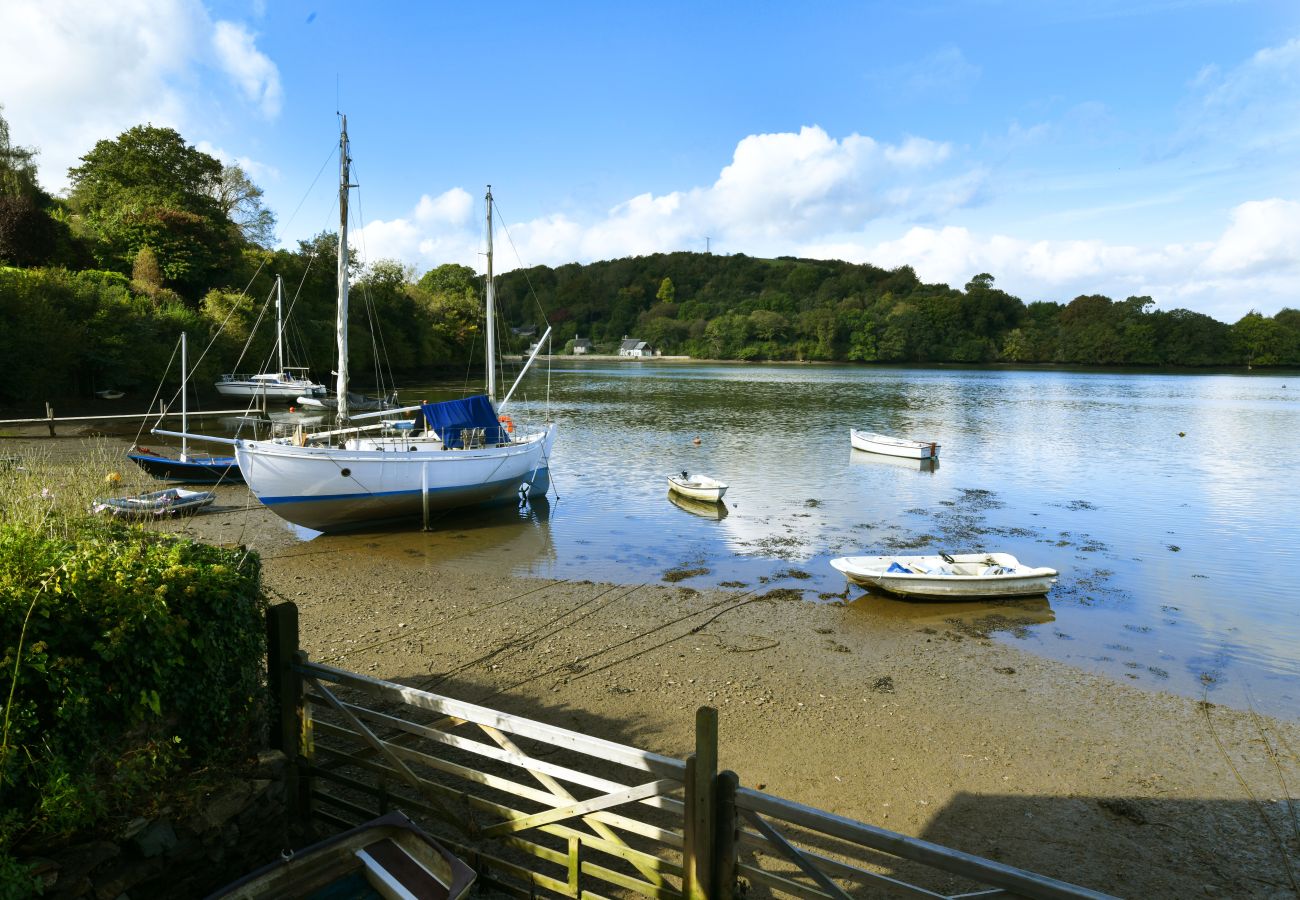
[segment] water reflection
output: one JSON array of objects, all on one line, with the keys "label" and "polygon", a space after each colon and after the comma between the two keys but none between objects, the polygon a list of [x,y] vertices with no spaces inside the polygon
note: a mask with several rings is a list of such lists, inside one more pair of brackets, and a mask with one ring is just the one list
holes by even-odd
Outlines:
[{"label": "water reflection", "polygon": [[680,509],[693,515],[712,520],[720,520],[726,517],[729,511],[724,501],[712,503],[682,496],[671,490],[667,494],[668,501]]},{"label": "water reflection", "polygon": [[[1293,511],[1300,503],[1294,435],[1300,432],[1300,410],[1278,377],[814,366],[620,365],[574,361],[524,382],[534,396],[518,402],[514,416],[550,414],[560,427],[550,471],[555,492],[549,514],[506,518],[494,525],[454,517],[441,526],[449,534],[424,535],[409,524],[382,541],[408,542],[457,565],[493,564],[521,574],[617,581],[656,579],[672,568],[704,569],[691,586],[770,583],[796,566],[808,575],[793,584],[809,598],[844,591],[843,578],[826,564],[832,556],[905,552],[1000,550],[1062,572],[1050,599],[1002,604],[919,604],[855,592],[850,604],[864,615],[900,619],[938,629],[947,619],[1000,614],[1034,634],[1034,651],[1149,686],[1241,705],[1248,690],[1255,708],[1292,715],[1300,706],[1300,632],[1291,572],[1300,570],[1300,546]],[[926,434],[951,452],[943,465],[851,451],[845,433],[853,422],[870,422],[883,433]],[[663,472],[683,470],[709,472],[730,483],[726,507],[696,510],[663,495]],[[459,394],[460,383],[411,389],[427,396]],[[1268,448],[1244,463],[1241,446]],[[997,638],[1020,632],[994,628]]]},{"label": "water reflection", "polygon": [[940,459],[935,457],[924,459],[913,459],[850,449],[849,463],[853,466],[891,466],[897,468],[929,473],[938,471],[940,464]]},{"label": "water reflection", "polygon": [[917,627],[928,627],[939,631],[954,630],[967,636],[979,637],[998,632],[1007,633],[1014,637],[1027,637],[1031,626],[1045,625],[1056,621],[1056,615],[1046,597],[995,600],[976,602],[942,602],[905,600],[874,590],[858,593],[855,587],[849,590],[851,607],[889,621],[905,623]]}]

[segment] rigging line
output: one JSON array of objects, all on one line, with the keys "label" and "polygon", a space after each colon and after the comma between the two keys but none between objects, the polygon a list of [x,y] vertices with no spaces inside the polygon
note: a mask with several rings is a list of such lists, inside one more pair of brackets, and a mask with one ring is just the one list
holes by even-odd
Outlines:
[{"label": "rigging line", "polygon": [[[231,304],[230,308],[215,333],[200,353],[198,359],[190,369],[195,372],[215,344],[216,338],[225,328],[238,305],[238,301]],[[268,259],[264,257],[250,277],[244,288],[239,293],[239,299],[245,297],[258,276],[267,264]]]},{"label": "rigging line", "polygon": [[[719,606],[745,597],[753,593],[753,589],[737,596],[724,598],[697,611],[672,619],[646,631],[578,658],[573,661],[547,669],[482,696],[473,702],[481,704],[492,698],[517,688],[530,682],[572,667],[631,643],[638,641],[657,632],[709,611]],[[667,641],[618,661],[614,664],[621,663],[673,641]],[[680,639],[683,635],[671,640]]]},{"label": "rigging line", "polygon": [[1266,827],[1273,837],[1280,851],[1280,855],[1293,891],[1300,895],[1300,884],[1291,863],[1286,839],[1281,835],[1268,815],[1262,802],[1258,799],[1229,753],[1214,726],[1210,712],[1211,705],[1205,698],[1207,694],[1203,692],[1203,699],[1200,705],[1207,727],[1222,758],[1225,761]]},{"label": "rigging line", "polygon": [[297,206],[283,226],[277,238],[277,242],[283,241],[283,236],[289,225],[294,219],[313,190],[316,184],[330,162],[333,158],[338,146],[337,139],[331,143],[330,150],[312,182],[302,196]]},{"label": "rigging line", "polygon": [[558,627],[546,634],[538,634],[542,629],[554,626],[559,622],[617,589],[618,585],[612,585],[574,607],[543,622],[530,630],[506,640],[493,649],[481,655],[434,676],[432,681],[427,683],[428,689],[436,688],[451,677],[494,658],[512,648],[524,649],[536,643],[547,639],[565,628],[569,628],[596,612],[600,612],[637,590],[641,585],[636,586],[624,594],[611,600],[596,610],[587,613],[563,626]]},{"label": "rigging line", "polygon": [[[152,411],[154,404],[159,400],[162,390],[162,386],[166,379],[167,374],[178,352],[180,344],[179,335],[163,374],[159,380],[154,396],[152,397],[148,408]],[[141,418],[140,424],[135,437],[135,446],[138,447],[139,439],[143,432],[147,421],[147,416]],[[156,424],[161,424],[161,415],[159,419]]]},{"label": "rigging line", "polygon": [[[377,391],[380,396],[386,396],[389,382],[395,387],[395,381],[392,375],[392,367],[377,310],[372,302],[368,288],[363,281],[361,286],[367,310],[367,316],[371,323],[371,334],[372,354]],[[368,261],[369,257],[364,228],[364,217],[362,204],[361,180],[358,176],[356,188],[356,232],[360,238],[362,256]],[[388,372],[387,383],[382,370],[385,366]],[[381,367],[380,358],[381,348],[383,362]]]},{"label": "rigging line", "polygon": [[404,630],[401,634],[361,647],[353,649],[333,657],[323,657],[322,662],[332,662],[341,660],[349,656],[381,646],[446,625],[468,616],[472,616],[499,606],[567,582],[571,579],[564,578],[548,583],[513,596],[498,600],[416,629]]},{"label": "rigging line", "polygon": [[533,286],[527,270],[523,265],[523,261],[505,223],[505,215],[500,210],[499,205],[494,196],[493,205],[501,214],[502,228],[512,249],[515,253],[530,293],[534,300],[545,323],[551,325],[540,303],[540,299]]}]

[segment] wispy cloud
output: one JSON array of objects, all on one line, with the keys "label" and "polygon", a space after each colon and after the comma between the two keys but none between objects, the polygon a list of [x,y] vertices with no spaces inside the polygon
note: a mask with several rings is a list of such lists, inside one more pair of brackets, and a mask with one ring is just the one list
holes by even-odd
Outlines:
[{"label": "wispy cloud", "polygon": [[255,36],[240,24],[219,20],[214,26],[212,41],[218,63],[240,90],[246,99],[258,106],[266,118],[273,118],[279,114],[283,97],[278,70],[275,64],[255,47]]},{"label": "wispy cloud", "polygon": [[1209,147],[1236,154],[1275,153],[1280,151],[1294,157],[1300,134],[1300,38],[1293,38],[1278,46],[1261,49],[1237,66],[1226,70],[1214,65],[1203,68],[1189,83],[1189,98],[1182,110],[1183,124],[1170,143],[1169,154]]},{"label": "wispy cloud", "polygon": [[983,73],[981,67],[970,62],[958,46],[949,45],[938,49],[917,60],[870,74],[869,80],[895,98],[908,101],[932,99],[958,100],[964,98]]}]

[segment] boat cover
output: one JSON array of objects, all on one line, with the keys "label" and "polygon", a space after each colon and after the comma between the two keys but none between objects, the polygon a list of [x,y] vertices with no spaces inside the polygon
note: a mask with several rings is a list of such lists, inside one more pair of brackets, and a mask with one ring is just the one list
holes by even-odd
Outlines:
[{"label": "boat cover", "polygon": [[465,447],[464,432],[468,429],[483,429],[483,443],[493,445],[506,442],[509,437],[500,422],[489,398],[485,395],[475,395],[463,399],[432,403],[423,403],[421,408],[427,425],[435,431],[446,447],[455,449]]}]

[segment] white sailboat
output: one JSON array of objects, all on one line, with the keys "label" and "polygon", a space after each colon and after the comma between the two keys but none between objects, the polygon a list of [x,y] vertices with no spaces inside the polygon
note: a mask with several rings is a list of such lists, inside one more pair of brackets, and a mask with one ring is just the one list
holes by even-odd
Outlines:
[{"label": "white sailboat", "polygon": [[247,374],[230,373],[221,375],[214,386],[219,394],[230,397],[253,397],[292,402],[301,396],[317,397],[325,394],[325,387],[311,381],[307,367],[286,366],[284,361],[282,307],[282,279],[276,275],[276,342],[277,370],[273,373]]},{"label": "white sailboat", "polygon": [[[492,206],[490,186],[487,194],[488,236],[486,297],[487,395],[350,417],[352,422],[385,417],[378,424],[357,426],[349,423],[346,325],[348,305],[347,238],[349,168],[348,144],[345,117],[340,141],[341,159],[337,332],[338,354],[338,426],[330,432],[270,440],[229,439],[247,484],[263,504],[287,521],[319,531],[341,531],[374,523],[423,516],[427,526],[432,511],[489,503],[525,493],[543,497],[549,486],[549,458],[557,430],[553,422],[537,426],[516,425],[510,416],[500,415],[537,354],[533,353],[511,390],[498,405],[495,396],[495,320],[492,263]],[[392,418],[408,412],[419,412],[414,423]]]}]

